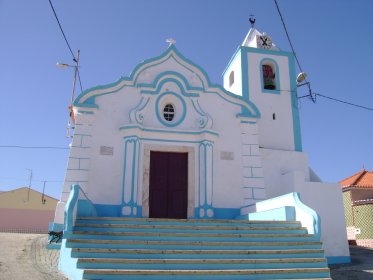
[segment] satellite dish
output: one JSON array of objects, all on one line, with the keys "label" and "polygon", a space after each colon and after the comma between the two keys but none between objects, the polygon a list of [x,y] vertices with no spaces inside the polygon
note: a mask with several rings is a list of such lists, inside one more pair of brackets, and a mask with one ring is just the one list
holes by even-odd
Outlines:
[{"label": "satellite dish", "polygon": [[296,82],[297,80],[297,84],[299,84],[305,81],[307,77],[307,74],[304,72],[302,72],[298,74],[297,78]]}]

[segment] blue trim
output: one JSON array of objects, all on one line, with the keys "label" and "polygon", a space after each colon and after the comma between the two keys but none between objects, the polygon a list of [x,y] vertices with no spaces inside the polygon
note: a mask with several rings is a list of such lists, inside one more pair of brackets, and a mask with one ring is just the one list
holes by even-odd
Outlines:
[{"label": "blue trim", "polygon": [[230,59],[222,73],[221,76],[224,77],[226,73],[229,69],[231,65],[240,54],[241,48],[241,46],[238,46],[236,50]]},{"label": "blue trim", "polygon": [[293,123],[294,143],[294,147],[295,151],[297,151],[301,152],[302,150],[301,127],[300,124],[300,120],[298,104],[297,90],[296,81],[296,76],[295,67],[294,56],[292,55],[290,56],[289,57],[289,69],[290,85],[291,103],[292,111]]},{"label": "blue trim", "polygon": [[[83,191],[79,185],[76,184],[72,185],[69,197],[66,203],[64,214],[64,232],[71,232],[73,228],[75,221],[76,216],[97,216],[97,211],[94,206],[94,205],[88,198]],[[85,197],[83,199],[79,199],[79,194],[81,194]]]},{"label": "blue trim", "polygon": [[[120,205],[104,204],[94,204],[95,209],[96,207],[98,217],[121,217],[121,210],[122,206]],[[214,212],[214,219],[236,219],[240,214],[240,208],[217,208],[210,206],[210,207]],[[200,208],[196,207],[194,210],[194,215],[195,219],[199,219],[199,212]],[[137,205],[137,213],[141,214],[136,216],[137,217],[142,217],[142,206]]]},{"label": "blue trim", "polygon": [[[94,205],[97,210],[97,216],[100,217],[120,217],[124,216],[121,214],[122,209],[122,205],[102,204],[94,204]],[[142,206],[137,205],[135,206],[137,214],[129,217],[142,217]]]},{"label": "blue trim", "polygon": [[250,97],[249,86],[249,82],[248,63],[248,57],[247,52],[245,52],[241,51],[241,60],[242,78],[241,76],[242,84],[242,97],[245,101],[249,102]]},{"label": "blue trim", "polygon": [[[168,127],[173,127],[177,126],[184,121],[186,114],[187,109],[186,108],[186,104],[184,100],[178,95],[172,92],[165,92],[160,95],[159,96],[156,101],[156,115],[159,122]],[[167,95],[171,95],[176,97],[180,102],[182,106],[182,108],[178,108],[180,107],[176,105],[178,104],[173,104],[175,108],[175,116],[176,118],[172,121],[166,121],[163,117],[163,112],[159,112],[159,103],[163,100],[161,99],[167,98]],[[179,116],[179,111],[181,111],[181,116]]]},{"label": "blue trim", "polygon": [[[164,139],[148,138],[139,138],[142,140],[153,141],[157,142],[161,142],[178,143],[183,143],[198,144],[203,142],[204,140],[187,141],[185,140],[172,140]],[[213,143],[215,142],[211,141],[209,141]]]},{"label": "blue trim", "polygon": [[[186,92],[186,90],[191,91],[203,91],[204,89],[205,88],[197,87],[192,87],[189,83],[184,76],[177,72],[173,71],[166,71],[161,73],[160,73],[155,79],[152,84],[138,84],[137,86],[142,88],[146,88],[147,87],[152,89],[148,90],[141,90],[141,93],[146,94],[150,94],[154,95],[159,93],[163,86],[166,82],[172,82],[176,84],[179,88],[183,96],[190,97],[190,96],[194,97],[198,97],[201,95],[194,93]],[[173,77],[166,77],[169,76],[175,76],[180,79],[181,79],[183,83],[180,82],[180,81]],[[156,90],[150,90],[153,89],[156,88]]]},{"label": "blue trim", "polygon": [[120,130],[139,129],[139,130],[147,132],[167,133],[179,134],[192,135],[210,134],[215,136],[219,136],[220,135],[216,132],[210,130],[192,131],[172,130],[152,129],[145,128],[139,125],[129,125],[121,127],[118,129]]},{"label": "blue trim", "polygon": [[[74,106],[81,107],[85,107],[98,108],[95,102],[95,97],[117,92],[125,87],[139,87],[140,85],[147,87],[151,85],[147,84],[143,84],[137,85],[137,79],[141,72],[152,66],[162,63],[165,58],[174,58],[177,63],[190,71],[195,73],[198,78],[201,82],[203,88],[190,87],[191,90],[203,90],[210,89],[205,93],[212,93],[216,94],[221,98],[228,102],[241,106],[242,111],[242,115],[249,117],[260,118],[260,113],[257,107],[250,101],[225,90],[221,85],[213,84],[212,85],[204,69],[195,64],[180,54],[174,46],[170,46],[162,55],[149,59],[137,65],[129,77],[122,77],[116,82],[110,84],[94,87],[83,92],[75,99]],[[182,82],[187,80],[179,74],[171,71],[167,71],[157,76],[158,80],[165,75],[175,75],[178,77],[182,77]],[[92,92],[92,96],[88,97],[86,100],[82,101],[83,98]],[[117,86],[119,86],[117,89],[109,90]],[[200,73],[196,73],[195,68],[197,69]],[[229,96],[232,100],[228,99]],[[173,81],[177,81],[175,78]],[[122,83],[123,81],[123,85],[119,85]]]},{"label": "blue trim", "polygon": [[[214,213],[214,219],[236,219],[236,217],[240,215],[240,209],[238,208],[216,208],[214,207],[210,209],[212,209]],[[199,212],[201,208],[199,207],[198,207],[194,209],[194,215],[195,219],[206,219],[206,217],[200,217]]]},{"label": "blue trim", "polygon": [[[213,179],[214,175],[213,164],[213,149],[214,147],[213,142],[205,140],[200,143],[198,149],[198,186],[197,190],[198,194],[198,215],[195,217],[200,218],[209,219],[214,218],[215,213],[212,206],[213,188],[214,190]],[[208,180],[211,180],[211,200],[210,204],[207,200],[208,193],[207,192],[207,184]],[[211,149],[211,168],[208,169],[207,160],[208,162],[207,153],[207,149]],[[204,174],[201,173],[201,160],[204,167]],[[204,193],[204,198],[205,199],[201,200],[201,189]],[[212,211],[212,216],[209,217],[207,214],[207,211]],[[211,173],[211,177],[208,178],[208,172]],[[201,184],[201,178],[203,178],[203,187]]]},{"label": "blue trim", "polygon": [[58,243],[50,243],[49,245],[49,242],[46,246],[46,249],[51,250],[60,250],[61,248],[61,244],[60,242]]},{"label": "blue trim", "polygon": [[72,185],[69,197],[66,203],[64,214],[64,231],[72,231],[74,224],[74,210],[78,201],[79,189],[79,185]]},{"label": "blue trim", "polygon": [[258,48],[248,47],[245,46],[241,46],[241,50],[243,50],[246,52],[254,53],[267,54],[278,56],[282,56],[293,57],[293,53],[284,51],[276,50],[270,50]]},{"label": "blue trim", "polygon": [[326,256],[327,261],[328,265],[336,264],[351,263],[351,259],[350,256]]},{"label": "blue trim", "polygon": [[89,200],[83,199],[78,199],[77,210],[78,216],[94,216],[96,215],[92,215],[92,204]]},{"label": "blue trim", "polygon": [[[130,136],[124,138],[124,162],[123,171],[122,188],[122,192],[121,215],[124,216],[136,217],[140,214],[137,210],[137,202],[138,180],[138,170],[134,167],[139,163],[140,139],[136,136]],[[131,173],[128,172],[127,167],[127,153],[129,148],[129,144],[133,144],[132,164],[131,168]],[[126,202],[125,191],[127,187],[131,188],[130,198],[128,202]],[[130,186],[126,186],[126,175],[130,175],[131,176],[130,181]],[[122,212],[125,207],[130,207],[130,214],[125,214]],[[136,190],[136,198],[134,194]]]},{"label": "blue trim", "polygon": [[[261,88],[263,93],[278,94],[282,93],[281,92],[280,90],[281,88],[280,84],[279,73],[280,73],[278,64],[274,59],[270,58],[264,58],[260,61],[259,68],[260,66],[260,70]],[[275,70],[275,88],[274,90],[266,89],[264,88],[263,71],[263,64],[267,63],[265,62],[269,62],[274,64],[274,68],[276,68],[271,70]]]}]

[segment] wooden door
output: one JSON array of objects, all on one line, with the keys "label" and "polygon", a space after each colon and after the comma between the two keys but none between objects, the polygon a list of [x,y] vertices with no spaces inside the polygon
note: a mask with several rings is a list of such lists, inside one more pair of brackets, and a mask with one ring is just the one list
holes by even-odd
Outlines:
[{"label": "wooden door", "polygon": [[188,153],[155,152],[151,151],[150,156],[149,200],[149,217],[154,218],[176,218],[180,219],[187,218],[188,183]]}]

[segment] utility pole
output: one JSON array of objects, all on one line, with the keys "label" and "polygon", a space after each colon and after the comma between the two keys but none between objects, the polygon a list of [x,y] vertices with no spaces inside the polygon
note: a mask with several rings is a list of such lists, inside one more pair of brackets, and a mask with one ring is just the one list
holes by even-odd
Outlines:
[{"label": "utility pole", "polygon": [[75,124],[75,119],[73,109],[73,104],[75,96],[75,92],[77,76],[79,69],[80,50],[78,50],[77,53],[77,57],[73,59],[75,65],[71,65],[64,63],[57,63],[56,66],[62,68],[69,68],[73,67],[74,69],[74,77],[73,81],[72,94],[70,104],[68,108],[69,110],[69,118],[67,128],[66,137],[71,138],[72,136],[70,131],[72,127],[71,122],[74,126]]},{"label": "utility pole", "polygon": [[26,169],[30,172],[29,175],[29,183],[28,188],[27,201],[29,201],[30,193],[32,179],[33,175],[33,171],[31,169],[27,168]]},{"label": "utility pole", "polygon": [[45,204],[46,200],[45,202],[44,195],[46,183],[48,181],[43,181],[43,186],[42,197],[41,202],[42,200],[42,204]]}]

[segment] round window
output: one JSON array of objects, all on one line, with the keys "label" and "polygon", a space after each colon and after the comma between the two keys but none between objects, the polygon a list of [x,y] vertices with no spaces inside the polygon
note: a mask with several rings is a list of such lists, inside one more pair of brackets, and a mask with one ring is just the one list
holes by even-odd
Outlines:
[{"label": "round window", "polygon": [[170,122],[173,121],[173,120],[175,116],[175,110],[173,105],[169,103],[165,105],[163,111],[163,115],[165,120]]}]

